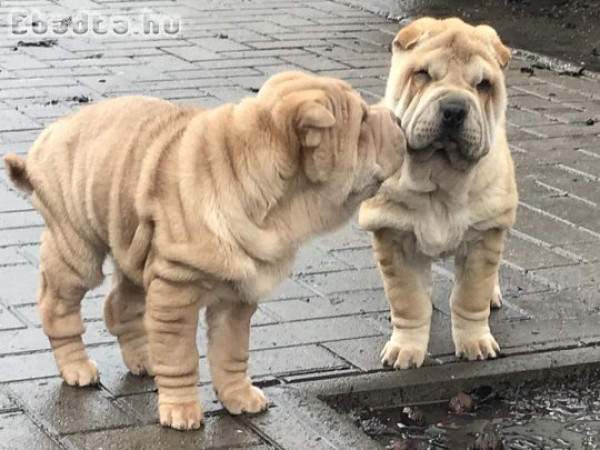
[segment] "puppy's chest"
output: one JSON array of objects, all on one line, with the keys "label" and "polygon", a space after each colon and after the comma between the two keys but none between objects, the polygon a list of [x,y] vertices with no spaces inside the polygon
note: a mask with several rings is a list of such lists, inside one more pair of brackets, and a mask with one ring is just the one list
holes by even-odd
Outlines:
[{"label": "puppy's chest", "polygon": [[414,214],[407,216],[406,228],[414,234],[418,251],[430,257],[442,257],[454,252],[463,242],[474,238],[477,232],[471,228],[473,224],[469,209],[463,206],[451,208],[433,201],[428,207],[421,208]]}]

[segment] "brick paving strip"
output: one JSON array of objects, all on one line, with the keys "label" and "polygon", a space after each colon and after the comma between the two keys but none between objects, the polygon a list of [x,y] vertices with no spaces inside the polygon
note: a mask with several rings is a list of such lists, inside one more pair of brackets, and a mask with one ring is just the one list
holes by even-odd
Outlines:
[{"label": "brick paving strip", "polygon": [[[500,375],[509,378],[554,367],[572,367],[600,362],[598,315],[600,304],[600,122],[600,81],[594,77],[570,77],[539,69],[528,70],[530,62],[514,58],[509,69],[509,138],[516,162],[521,202],[517,224],[510,233],[501,272],[505,308],[492,313],[491,326],[507,357],[492,362],[459,363],[452,354],[448,300],[452,276],[447,262],[436,265],[431,351],[423,369],[401,373],[382,370],[377,356],[390,331],[388,309],[367,236],[353,222],[334,234],[323,237],[302,250],[294,274],[256,314],[251,335],[251,374],[265,387],[273,406],[268,413],[250,418],[224,415],[209,388],[205,360],[201,358],[201,385],[208,423],[203,431],[182,433],[158,427],[153,381],[128,375],[115,342],[101,323],[102,298],[111,277],[84,300],[83,311],[88,330],[84,337],[101,370],[100,389],[73,389],[61,383],[37,316],[35,297],[41,217],[9,185],[3,173],[0,182],[0,449],[102,449],[201,448],[290,449],[375,448],[356,427],[316,398],[356,391],[375,404],[388,402],[395,394],[414,400],[455,388],[470,380]],[[372,102],[382,97],[390,59],[388,48],[399,24],[338,2],[326,0],[289,1],[285,0],[222,1],[17,0],[1,2],[0,21],[0,154],[13,150],[24,155],[42,127],[86,102],[128,93],[142,93],[206,107],[252,95],[269,75],[282,70],[297,69],[344,78]],[[175,36],[59,37],[40,46],[40,36],[21,37],[8,34],[7,15],[11,7],[28,8],[67,19],[80,7],[104,15],[138,13],[142,7],[182,19],[182,32]]]}]

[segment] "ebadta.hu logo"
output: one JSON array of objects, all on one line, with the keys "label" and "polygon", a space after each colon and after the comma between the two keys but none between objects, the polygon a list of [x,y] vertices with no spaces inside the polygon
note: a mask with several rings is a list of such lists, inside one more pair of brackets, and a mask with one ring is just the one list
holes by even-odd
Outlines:
[{"label": "ebadta.hu logo", "polygon": [[134,12],[130,11],[125,14],[106,14],[99,11],[79,11],[71,16],[48,15],[40,11],[17,9],[10,9],[8,13],[8,25],[9,33],[18,36],[33,36],[56,37],[68,35],[81,35],[101,37],[109,35],[116,36],[132,36],[137,35],[144,36],[177,35],[181,30],[181,18],[158,14],[147,10]]}]

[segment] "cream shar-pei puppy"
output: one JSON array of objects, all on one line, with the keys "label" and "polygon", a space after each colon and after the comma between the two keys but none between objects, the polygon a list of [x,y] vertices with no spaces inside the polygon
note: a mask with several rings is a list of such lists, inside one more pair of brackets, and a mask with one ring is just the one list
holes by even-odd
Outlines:
[{"label": "cream shar-pei puppy", "polygon": [[97,365],[88,358],[81,337],[84,330],[79,306],[83,295],[102,281],[102,263],[108,254],[114,262],[114,284],[104,303],[107,328],[118,337],[125,365],[135,374],[154,373],[159,392],[160,423],[178,429],[200,428],[204,418],[198,395],[199,360],[196,339],[200,307],[206,307],[209,364],[213,388],[224,407],[233,414],[259,412],[267,407],[266,397],[251,382],[247,372],[250,319],[260,299],[271,292],[290,273],[297,248],[315,234],[331,230],[349,219],[362,201],[376,192],[382,181],[398,169],[405,142],[395,117],[387,108],[370,108],[345,82],[294,72],[273,76],[255,97],[209,110],[180,106],[161,100],[142,97],[124,97],[92,105],[53,124],[40,135],[25,161],[11,154],[4,159],[14,185],[32,194],[33,203],[45,220],[46,228],[42,236],[38,301],[43,328],[48,336],[60,374],[68,384],[83,386],[99,382]]},{"label": "cream shar-pei puppy", "polygon": [[473,360],[497,357],[500,348],[489,329],[490,306],[501,306],[498,272],[506,230],[515,222],[517,195],[512,158],[507,143],[505,129],[506,92],[503,71],[510,59],[510,51],[502,44],[494,30],[488,26],[471,26],[456,18],[441,20],[422,18],[400,30],[394,40],[392,62],[384,102],[400,119],[407,141],[407,149],[401,169],[385,182],[376,196],[362,204],[359,216],[360,226],[374,233],[374,249],[384,281],[385,292],[390,304],[393,334],[381,352],[382,363],[397,368],[420,367],[427,352],[432,312],[431,293],[431,263],[435,258],[455,255],[455,283],[451,298],[452,333],[457,356]]}]

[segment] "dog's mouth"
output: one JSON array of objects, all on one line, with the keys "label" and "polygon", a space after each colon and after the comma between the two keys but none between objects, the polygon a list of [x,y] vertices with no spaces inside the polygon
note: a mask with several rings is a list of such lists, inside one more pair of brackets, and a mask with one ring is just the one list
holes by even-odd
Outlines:
[{"label": "dog's mouth", "polygon": [[424,163],[437,162],[441,162],[457,170],[465,171],[472,167],[476,161],[466,156],[464,151],[461,151],[459,144],[455,140],[445,139],[433,142],[424,148],[416,149],[409,147],[407,149],[409,155],[414,161]]}]

